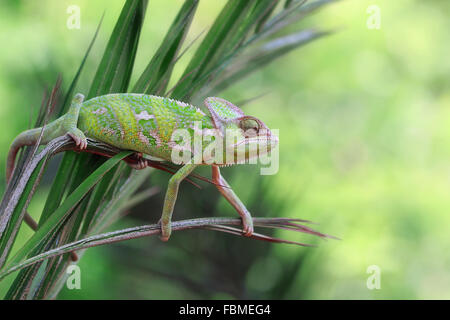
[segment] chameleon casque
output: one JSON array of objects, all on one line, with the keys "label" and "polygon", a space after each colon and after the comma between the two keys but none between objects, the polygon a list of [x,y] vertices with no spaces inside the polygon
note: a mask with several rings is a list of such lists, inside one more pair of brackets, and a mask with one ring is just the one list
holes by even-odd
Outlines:
[{"label": "chameleon casque", "polygon": [[[229,152],[239,159],[247,161],[257,158],[273,149],[278,144],[278,138],[272,134],[266,125],[257,118],[245,115],[242,110],[224,99],[213,97],[206,98],[205,102],[209,115],[192,105],[168,98],[142,94],[122,93],[99,96],[85,101],[82,94],[75,95],[68,112],[64,115],[45,126],[39,144],[46,144],[53,139],[68,134],[73,139],[80,150],[87,149],[87,137],[106,143],[118,148],[135,151],[141,157],[139,163],[131,166],[136,169],[144,169],[147,165],[143,157],[147,155],[162,161],[172,162],[172,152],[182,150],[178,141],[172,141],[172,135],[177,129],[184,129],[192,137],[200,130],[201,135],[211,135],[213,131],[226,142],[225,130],[232,129],[238,134],[233,141],[223,148],[223,160],[206,162],[182,161],[175,164],[182,166],[169,180],[160,221],[162,241],[167,241],[171,234],[171,219],[180,183],[199,165],[210,165],[212,169],[212,180],[220,192],[236,210],[242,218],[244,236],[251,236],[253,232],[253,222],[249,212],[221,175],[219,167],[227,165],[225,153]],[[12,143],[7,160],[6,176],[8,183],[11,178],[17,153],[21,147],[36,144],[42,131],[42,127],[21,132]],[[250,148],[258,144],[258,153],[249,152]],[[25,220],[30,226],[34,223],[28,215]],[[202,144],[201,151],[205,151],[206,146]],[[201,129],[197,128],[200,123]]]}]

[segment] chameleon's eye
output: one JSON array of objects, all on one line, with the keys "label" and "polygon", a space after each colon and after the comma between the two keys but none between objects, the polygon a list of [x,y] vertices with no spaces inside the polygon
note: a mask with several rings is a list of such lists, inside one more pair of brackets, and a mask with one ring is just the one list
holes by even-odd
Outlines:
[{"label": "chameleon's eye", "polygon": [[260,125],[258,121],[253,118],[247,117],[245,118],[243,118],[239,123],[240,128],[244,131],[244,135],[248,137],[257,135],[260,129]]}]

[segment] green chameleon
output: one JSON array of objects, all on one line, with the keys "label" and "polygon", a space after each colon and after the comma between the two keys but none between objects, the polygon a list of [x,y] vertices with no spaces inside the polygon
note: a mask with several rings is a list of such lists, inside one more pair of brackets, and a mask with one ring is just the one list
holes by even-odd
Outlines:
[{"label": "green chameleon", "polygon": [[[220,192],[236,210],[242,218],[244,236],[251,236],[253,232],[253,222],[249,212],[221,175],[218,167],[258,159],[261,155],[266,154],[278,144],[278,138],[272,134],[265,124],[257,118],[245,115],[242,110],[225,100],[214,97],[205,98],[205,102],[209,115],[194,106],[168,98],[141,94],[121,93],[99,96],[84,102],[84,97],[81,93],[74,96],[68,113],[45,126],[39,144],[46,144],[53,139],[68,134],[73,139],[80,150],[87,149],[87,137],[106,143],[118,148],[135,151],[139,157],[138,163],[130,164],[134,169],[143,169],[148,165],[144,157],[147,155],[159,161],[168,161],[182,166],[171,178],[166,192],[162,214],[159,222],[161,227],[161,240],[167,241],[171,234],[171,219],[180,183],[199,165],[212,165],[212,180]],[[8,183],[13,173],[17,153],[21,147],[36,144],[42,131],[42,127],[21,132],[12,143],[7,160],[6,176]],[[212,158],[202,158],[198,161],[191,161],[197,155],[206,151],[209,145],[201,145],[201,149],[195,150],[192,143],[173,139],[177,130],[184,132],[195,141],[195,135],[210,136],[212,141],[221,141],[223,154],[213,154]],[[181,151],[188,156],[181,160],[173,161],[173,154]],[[237,132],[231,142],[226,133],[228,129]],[[25,221],[35,229],[37,224],[27,215]],[[254,145],[258,145],[258,153],[250,152]],[[227,154],[231,154],[234,161],[228,162]]]}]

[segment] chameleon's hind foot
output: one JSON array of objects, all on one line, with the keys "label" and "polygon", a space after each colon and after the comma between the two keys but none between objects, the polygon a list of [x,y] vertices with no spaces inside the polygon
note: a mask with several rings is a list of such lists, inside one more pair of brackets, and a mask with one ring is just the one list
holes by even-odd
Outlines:
[{"label": "chameleon's hind foot", "polygon": [[77,147],[81,150],[83,150],[87,148],[87,139],[82,131],[77,128],[72,128],[67,134],[73,139]]},{"label": "chameleon's hind foot", "polygon": [[74,140],[77,147],[81,150],[87,149],[87,140],[84,134],[81,130],[77,128],[77,124],[79,116],[79,112],[83,102],[84,98],[83,94],[78,93],[74,97],[68,112],[64,117],[62,127],[65,132]]},{"label": "chameleon's hind foot", "polygon": [[127,162],[128,165],[132,168],[137,170],[141,170],[146,168],[150,165],[148,165],[148,161],[144,158],[142,153],[136,153],[138,159],[137,163],[133,162]]}]

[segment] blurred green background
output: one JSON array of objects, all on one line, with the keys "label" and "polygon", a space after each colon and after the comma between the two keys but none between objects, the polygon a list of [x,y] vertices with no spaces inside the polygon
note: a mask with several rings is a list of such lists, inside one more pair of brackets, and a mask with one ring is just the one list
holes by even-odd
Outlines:
[{"label": "blurred green background", "polygon": [[[81,290],[64,289],[58,298],[71,299],[148,298],[152,299],[223,298],[324,299],[450,299],[450,89],[450,26],[448,1],[380,0],[347,0],[333,4],[304,21],[302,25],[338,31],[289,54],[224,92],[220,96],[236,103],[266,93],[263,97],[245,106],[245,112],[264,120],[270,128],[280,128],[280,167],[277,175],[260,177],[256,166],[229,167],[222,171],[254,216],[283,216],[307,219],[320,223],[315,228],[343,239],[322,241],[309,236],[277,231],[276,236],[317,244],[317,249],[258,242],[225,234],[199,230],[176,233],[168,243],[160,243],[156,237],[89,249],[81,260]],[[44,90],[54,84],[58,73],[63,74],[65,89],[76,71],[103,12],[106,16],[78,87],[77,92],[86,92],[123,4],[123,1],[3,1],[0,5],[0,115],[1,123],[0,148],[0,167],[4,169],[7,150],[14,137],[28,126],[31,117],[37,113]],[[138,50],[132,85],[158,46],[183,1],[150,0]],[[176,219],[211,215],[234,216],[233,209],[217,195],[215,188],[205,185],[201,191],[184,183],[174,215]],[[156,222],[160,216],[162,192],[133,209],[114,228]],[[187,43],[209,26],[225,2],[212,0],[202,0],[196,13]],[[30,206],[31,213],[42,207],[56,163],[55,158]],[[68,5],[78,5],[81,9],[81,28],[69,30],[66,26]],[[367,289],[367,267],[377,265],[381,272],[381,289]],[[381,11],[381,29],[369,29],[367,8],[376,4]],[[166,174],[157,172],[150,183],[164,188],[169,178]],[[175,69],[174,79],[180,76],[194,50],[190,50]],[[32,234],[28,227],[22,227],[17,243],[18,247]],[[0,296],[4,295],[15,275],[0,282]],[[4,191],[4,170],[0,170],[0,193]],[[211,194],[211,201],[199,201],[198,194]]]}]

